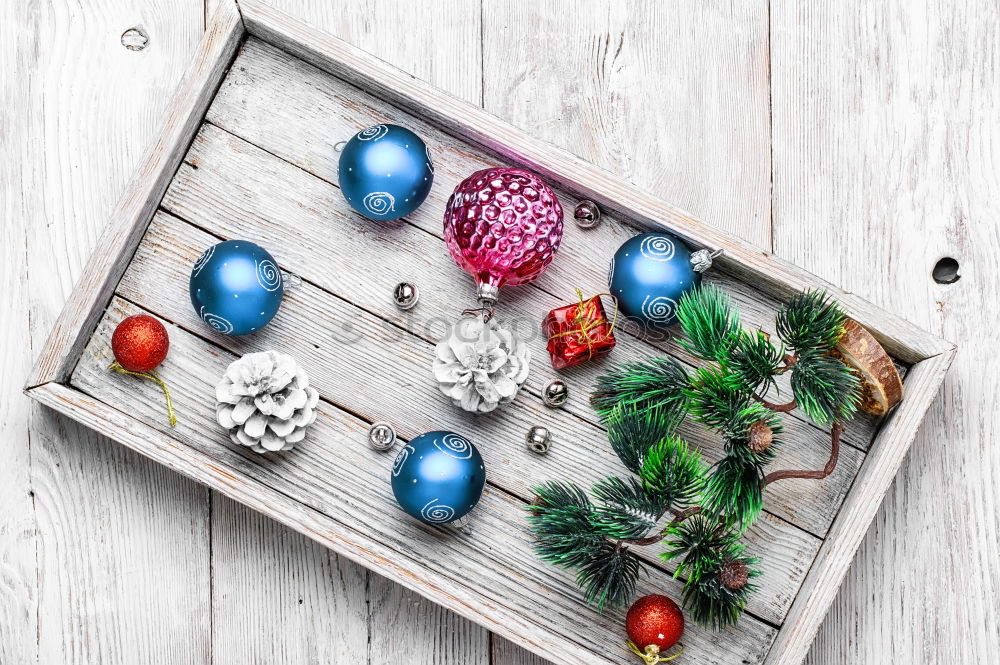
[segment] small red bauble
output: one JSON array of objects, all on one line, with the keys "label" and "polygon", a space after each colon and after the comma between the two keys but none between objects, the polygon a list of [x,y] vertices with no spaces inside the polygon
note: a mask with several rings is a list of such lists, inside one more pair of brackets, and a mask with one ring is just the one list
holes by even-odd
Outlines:
[{"label": "small red bauble", "polygon": [[631,641],[643,652],[650,645],[655,645],[661,653],[675,645],[680,639],[684,630],[684,618],[681,610],[674,601],[664,595],[652,594],[638,599],[626,613],[626,631]]},{"label": "small red bauble", "polygon": [[119,323],[113,333],[111,343],[113,352],[117,361],[124,369],[134,372],[148,372],[160,365],[166,357],[169,347],[169,338],[166,330],[162,323],[151,316],[141,314],[128,317]]}]

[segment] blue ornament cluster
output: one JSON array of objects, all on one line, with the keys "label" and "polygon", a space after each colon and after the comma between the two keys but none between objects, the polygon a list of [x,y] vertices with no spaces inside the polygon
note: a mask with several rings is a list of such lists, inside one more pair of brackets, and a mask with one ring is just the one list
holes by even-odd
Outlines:
[{"label": "blue ornament cluster", "polygon": [[427,147],[421,138],[406,128],[390,124],[377,124],[362,130],[347,142],[340,156],[338,174],[341,191],[352,208],[366,217],[376,220],[392,220],[401,218],[415,211],[427,197],[433,181],[433,166]]},{"label": "blue ornament cluster", "polygon": [[618,299],[619,312],[652,328],[663,328],[676,322],[676,309],[682,295],[701,283],[701,273],[695,270],[691,258],[691,251],[684,243],[671,234],[663,232],[650,232],[633,237],[622,244],[613,257],[609,272],[609,292]]},{"label": "blue ornament cluster", "polygon": [[405,512],[423,523],[432,524],[448,523],[460,519],[471,511],[479,501],[485,484],[485,467],[478,449],[465,437],[449,431],[432,431],[416,437],[403,447],[395,459],[392,470],[391,484],[396,500]]},{"label": "blue ornament cluster", "polygon": [[273,318],[281,304],[283,292],[283,279],[277,264],[271,255],[260,246],[246,240],[230,240],[216,244],[205,251],[193,266],[189,284],[191,302],[197,314],[212,329],[227,335],[243,335],[259,330]]}]

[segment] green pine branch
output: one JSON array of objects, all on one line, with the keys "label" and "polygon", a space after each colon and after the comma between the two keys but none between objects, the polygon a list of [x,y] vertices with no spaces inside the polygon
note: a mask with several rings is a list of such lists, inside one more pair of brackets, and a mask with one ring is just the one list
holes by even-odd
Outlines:
[{"label": "green pine branch", "polygon": [[[844,314],[824,292],[809,292],[793,297],[777,316],[776,328],[784,344],[776,344],[762,331],[745,331],[728,295],[712,285],[689,290],[678,306],[684,349],[710,364],[689,374],[671,357],[623,363],[598,379],[591,402],[607,428],[611,448],[634,477],[610,477],[594,484],[589,494],[574,483],[550,482],[535,488],[535,498],[528,510],[537,553],[543,560],[573,571],[587,601],[600,608],[624,606],[633,595],[644,564],[630,548],[666,540],[663,560],[677,562],[676,577],[685,578],[683,604],[694,621],[721,629],[737,622],[756,587],[752,580],[759,576],[755,559],[746,555],[741,536],[761,513],[766,479],[827,477],[835,469],[842,422],[852,416],[858,403],[858,378],[830,352],[843,332]],[[765,471],[783,442],[782,413],[798,405],[818,424],[834,423],[830,460],[822,471]],[[676,434],[687,414],[720,435],[726,456],[708,468],[698,453]],[[775,376],[790,371],[794,401],[774,405],[763,398],[777,386]],[[668,512],[674,519],[661,524]]]},{"label": "green pine branch", "polygon": [[642,413],[649,412],[671,425],[669,429],[673,430],[683,420],[686,410],[684,390],[688,382],[687,373],[677,361],[670,357],[659,357],[645,360],[628,362],[599,377],[591,398],[591,403],[603,421],[607,422],[616,412],[629,411]]},{"label": "green pine branch", "polygon": [[840,420],[846,421],[852,419],[860,401],[860,380],[843,362],[833,356],[813,350],[801,353],[791,372],[791,386],[798,405],[814,422],[824,425]]},{"label": "green pine branch", "polygon": [[779,335],[786,344],[800,354],[812,351],[826,352],[833,348],[843,333],[845,316],[838,303],[831,298],[825,291],[814,290],[794,295],[779,311],[776,320],[776,329]]},{"label": "green pine branch", "polygon": [[679,340],[680,345],[697,357],[705,360],[723,362],[727,362],[741,331],[739,315],[735,310],[728,295],[715,285],[705,285],[685,293],[678,304],[676,315],[685,336]]}]

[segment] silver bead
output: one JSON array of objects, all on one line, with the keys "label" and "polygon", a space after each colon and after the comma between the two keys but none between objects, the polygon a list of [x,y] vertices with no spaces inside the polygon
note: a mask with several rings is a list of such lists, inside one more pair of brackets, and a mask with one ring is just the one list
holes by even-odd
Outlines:
[{"label": "silver bead", "polygon": [[380,451],[386,451],[391,449],[395,443],[397,436],[395,431],[391,424],[387,422],[374,422],[369,429],[368,437],[369,445],[374,449]]},{"label": "silver bead", "polygon": [[533,426],[529,431],[526,438],[526,442],[529,450],[538,454],[547,454],[551,443],[551,436],[549,431],[546,427],[540,426]]},{"label": "silver bead", "polygon": [[568,388],[564,381],[557,379],[550,382],[544,386],[542,394],[543,401],[546,406],[554,408],[562,406],[567,400],[569,395]]},{"label": "silver bead", "polygon": [[419,292],[416,286],[407,282],[401,282],[395,286],[393,293],[393,299],[397,307],[402,310],[408,310],[414,307],[417,303],[419,299]]},{"label": "silver bead", "polygon": [[588,200],[583,200],[577,203],[574,212],[574,217],[578,226],[582,228],[587,229],[594,227],[599,223],[601,216],[600,210],[595,202]]}]

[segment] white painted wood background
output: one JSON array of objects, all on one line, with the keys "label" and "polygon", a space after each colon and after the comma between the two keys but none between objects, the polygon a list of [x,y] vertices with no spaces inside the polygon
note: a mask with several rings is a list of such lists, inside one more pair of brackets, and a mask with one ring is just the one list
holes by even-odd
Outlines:
[{"label": "white painted wood background", "polygon": [[[736,233],[958,343],[962,348],[946,384],[869,534],[809,657],[810,664],[991,662],[1000,648],[997,608],[1000,585],[1000,449],[996,442],[997,359],[988,355],[1000,343],[1000,280],[995,264],[1000,255],[1000,14],[991,0],[804,3],[789,0],[620,2],[614,0],[502,1],[274,0],[275,5],[648,189],[709,222]],[[58,0],[0,5],[0,238],[3,316],[0,340],[0,663],[434,663],[523,665],[537,661],[521,650],[283,528],[34,404],[19,394],[26,374],[190,58],[204,27],[206,0]],[[958,258],[962,277],[952,285],[937,285],[929,274],[937,258]],[[121,33],[138,25],[150,36],[145,49],[125,49]]]}]

